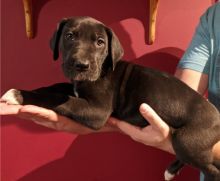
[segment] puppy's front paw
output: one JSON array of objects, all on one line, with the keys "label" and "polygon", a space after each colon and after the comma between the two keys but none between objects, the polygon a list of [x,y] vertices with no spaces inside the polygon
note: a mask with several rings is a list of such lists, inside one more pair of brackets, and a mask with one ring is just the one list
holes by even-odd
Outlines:
[{"label": "puppy's front paw", "polygon": [[5,102],[7,104],[19,105],[23,103],[23,98],[20,91],[16,89],[11,89],[9,90],[2,96],[0,100],[2,101],[0,102]]}]

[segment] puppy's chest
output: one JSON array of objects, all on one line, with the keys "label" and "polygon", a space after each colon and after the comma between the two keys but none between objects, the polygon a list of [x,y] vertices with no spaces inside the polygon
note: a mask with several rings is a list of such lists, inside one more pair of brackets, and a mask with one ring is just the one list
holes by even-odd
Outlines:
[{"label": "puppy's chest", "polygon": [[107,86],[106,82],[103,79],[102,81],[98,80],[100,81],[90,82],[91,81],[75,82],[73,84],[73,93],[75,97],[80,98],[84,98],[88,100],[94,98],[102,98],[99,96],[105,96],[103,95],[108,94],[108,92],[112,90],[109,85],[109,82]]},{"label": "puppy's chest", "polygon": [[75,97],[79,98],[79,94],[76,86],[73,87],[73,92]]}]

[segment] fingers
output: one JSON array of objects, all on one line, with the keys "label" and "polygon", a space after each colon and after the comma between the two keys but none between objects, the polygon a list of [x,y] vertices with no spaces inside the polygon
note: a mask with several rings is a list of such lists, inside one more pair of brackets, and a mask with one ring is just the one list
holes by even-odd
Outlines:
[{"label": "fingers", "polygon": [[[57,121],[58,119],[56,113],[53,112],[53,111],[45,109],[40,107],[29,105],[25,106],[19,105],[11,105],[1,102],[0,105],[0,115],[12,115],[25,119],[29,119],[33,121],[37,124],[39,124],[46,127],[53,128],[51,127],[55,128],[55,126],[54,122]],[[50,119],[50,123],[49,121]],[[52,120],[53,122],[51,122]],[[46,120],[48,121],[45,121]]]},{"label": "fingers", "polygon": [[141,104],[140,108],[140,112],[142,115],[149,123],[153,128],[158,130],[164,137],[168,137],[167,136],[169,133],[169,127],[159,116],[150,106],[144,103],[142,104]]},{"label": "fingers", "polygon": [[23,106],[19,105],[9,105],[5,103],[1,102],[0,103],[0,115],[17,115],[19,111],[19,109]]},{"label": "fingers", "polygon": [[66,117],[59,115],[53,111],[51,110],[36,106],[32,105],[27,105],[23,106],[21,105],[9,105],[4,103],[0,103],[0,115],[13,115],[19,117],[23,119],[31,120],[37,124],[59,131],[63,131],[72,133],[81,134],[88,134],[97,131],[94,131],[78,123],[77,123],[70,119]]},{"label": "fingers", "polygon": [[55,112],[49,109],[44,108],[31,105],[26,105],[28,106],[23,106],[19,114],[22,115],[23,118],[30,119],[37,124],[53,129],[58,131],[62,131],[79,134],[86,134],[94,132],[90,129],[81,125],[82,124],[77,123],[74,121],[64,116],[59,115]]},{"label": "fingers", "polygon": [[150,106],[146,104],[142,104],[140,107],[140,111],[144,118],[148,121],[150,125],[143,128],[138,127],[130,124],[126,122],[118,120],[114,118],[109,118],[109,122],[118,128],[124,133],[128,135],[133,139],[136,141],[149,145],[153,146],[161,144],[165,140],[169,138],[169,127],[156,113]]},{"label": "fingers", "polygon": [[72,126],[72,121],[71,121],[67,118],[63,116],[59,115],[55,112],[51,110],[44,108],[32,105],[26,105],[21,108],[19,112],[19,117],[21,117],[25,119],[29,119],[36,123],[36,124],[41,125],[48,128],[54,129],[58,131],[67,131],[67,128]]},{"label": "fingers", "polygon": [[[153,127],[151,128],[156,130],[164,136],[162,137],[167,137],[169,133],[169,127],[159,116],[150,106],[144,103],[140,105],[140,112],[142,115],[149,123],[149,124]],[[109,121],[109,122],[117,127],[121,130],[126,134],[131,135],[135,134],[140,136],[143,134],[139,131],[142,129],[138,127],[130,124],[123,121],[120,121],[114,118],[110,118]],[[145,127],[148,129],[150,128]],[[145,129],[144,127],[143,129]]]},{"label": "fingers", "polygon": [[25,117],[26,118],[31,119],[35,121],[45,121],[45,120],[54,122],[58,121],[59,118],[58,117],[57,113],[54,112],[54,111],[44,108],[32,105],[25,105],[27,106],[23,106],[19,111],[19,113],[20,115]]}]

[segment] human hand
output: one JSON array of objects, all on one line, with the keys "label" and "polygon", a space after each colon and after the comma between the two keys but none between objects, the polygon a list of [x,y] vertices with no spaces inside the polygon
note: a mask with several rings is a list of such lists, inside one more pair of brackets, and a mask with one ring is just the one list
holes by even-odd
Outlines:
[{"label": "human hand", "polygon": [[142,104],[140,107],[140,112],[145,119],[150,123],[150,125],[143,128],[138,127],[130,124],[129,123],[112,118],[109,121],[110,123],[118,128],[124,133],[128,135],[134,140],[138,142],[142,143],[146,145],[155,147],[160,149],[174,154],[174,151],[171,143],[170,136],[170,129],[168,125],[162,120],[150,106],[146,104]]},{"label": "human hand", "polygon": [[31,120],[37,124],[59,131],[63,131],[78,134],[86,134],[98,132],[102,132],[117,131],[121,130],[124,133],[130,136],[135,140],[142,143],[147,145],[156,147],[169,152],[174,153],[171,144],[169,136],[169,128],[151,108],[145,104],[140,105],[140,111],[143,116],[149,121],[150,125],[144,128],[137,127],[123,121],[120,121],[112,117],[108,121],[108,122],[103,128],[98,131],[95,131],[84,126],[66,117],[59,115],[53,111],[45,108],[39,107],[32,105],[24,105],[26,106],[18,105],[10,105],[0,101],[0,115],[10,115],[22,118],[23,119]]},{"label": "human hand", "polygon": [[18,105],[10,105],[3,102],[0,102],[0,115],[10,115],[22,118],[23,119],[31,120],[37,124],[50,128],[55,130],[60,131],[68,132],[78,134],[86,134],[98,132],[116,131],[118,129],[113,127],[108,124],[98,131],[93,130],[86,127],[66,117],[59,115],[55,112],[51,110],[36,106],[32,105],[24,105],[26,106]]}]

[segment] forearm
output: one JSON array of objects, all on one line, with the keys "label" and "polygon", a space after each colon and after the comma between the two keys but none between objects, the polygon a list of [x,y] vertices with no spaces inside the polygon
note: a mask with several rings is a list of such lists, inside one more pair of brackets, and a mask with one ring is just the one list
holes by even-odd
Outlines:
[{"label": "forearm", "polygon": [[206,92],[208,85],[208,75],[206,74],[201,73],[193,70],[187,69],[177,69],[175,73],[175,76],[179,79],[185,83],[190,87],[202,95]]}]

